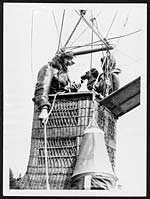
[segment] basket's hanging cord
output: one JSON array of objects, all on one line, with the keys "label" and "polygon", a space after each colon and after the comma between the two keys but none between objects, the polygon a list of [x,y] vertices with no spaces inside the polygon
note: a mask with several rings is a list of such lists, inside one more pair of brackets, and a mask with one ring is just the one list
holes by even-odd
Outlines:
[{"label": "basket's hanging cord", "polygon": [[71,38],[78,26],[83,16],[85,15],[86,11],[87,10],[80,10],[80,17],[77,22],[69,37],[66,42],[63,48],[65,48],[69,42]]},{"label": "basket's hanging cord", "polygon": [[104,38],[107,38],[110,31],[114,22],[118,12],[118,10],[116,11],[111,24],[106,34],[106,37]]},{"label": "basket's hanging cord", "polygon": [[[91,49],[93,49],[93,30],[94,22],[95,18],[93,16],[91,19],[92,26],[92,30],[91,41]],[[91,59],[90,62],[91,60],[90,66],[90,70],[92,67],[92,55],[93,55],[91,51]]]},{"label": "basket's hanging cord", "polygon": [[[56,29],[58,36],[59,39],[59,35],[58,26],[57,25],[55,16],[53,10],[52,12],[54,21]],[[62,44],[60,40],[60,44],[62,48]]]},{"label": "basket's hanging cord", "polygon": [[30,50],[31,54],[31,57],[30,55],[31,61],[31,68],[32,78],[32,82],[34,82],[34,78],[33,65],[33,25],[34,19],[33,21],[34,17],[34,10],[32,10],[32,14],[31,27],[31,44],[30,48],[31,52]]},{"label": "basket's hanging cord", "polygon": [[62,20],[60,33],[59,37],[59,41],[57,51],[58,52],[60,47],[61,41],[62,32],[64,20],[65,13],[65,9],[63,12]]},{"label": "basket's hanging cord", "polygon": [[62,92],[57,92],[54,96],[53,102],[50,110],[47,117],[46,121],[44,123],[44,138],[45,142],[44,146],[45,152],[45,162],[46,176],[46,180],[47,190],[49,190],[50,189],[48,179],[49,178],[48,175],[48,160],[47,145],[47,138],[46,127],[48,120],[49,117],[54,107],[54,105],[56,100],[56,96],[61,93],[64,93]]}]

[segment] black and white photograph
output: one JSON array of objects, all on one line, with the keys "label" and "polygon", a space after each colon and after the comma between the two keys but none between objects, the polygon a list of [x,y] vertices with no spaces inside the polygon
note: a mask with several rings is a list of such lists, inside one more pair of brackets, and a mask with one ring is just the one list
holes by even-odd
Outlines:
[{"label": "black and white photograph", "polygon": [[4,116],[3,126],[3,196],[10,196],[130,196],[146,196],[147,176],[146,170],[147,140],[147,125],[146,121],[147,113],[147,94],[146,90],[147,84],[147,3],[141,3],[12,3],[4,2],[3,7],[3,99]]}]

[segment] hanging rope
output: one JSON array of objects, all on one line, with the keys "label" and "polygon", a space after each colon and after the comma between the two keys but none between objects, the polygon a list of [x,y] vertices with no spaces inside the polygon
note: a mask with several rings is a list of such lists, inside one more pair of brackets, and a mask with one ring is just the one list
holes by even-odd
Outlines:
[{"label": "hanging rope", "polygon": [[[59,35],[58,26],[57,25],[55,16],[53,10],[52,12],[54,21],[56,29],[58,36],[59,39]],[[62,48],[62,44],[60,40],[60,44]]]},{"label": "hanging rope", "polygon": [[[129,15],[129,11],[125,20],[125,22],[123,26],[122,30],[120,34],[121,35],[125,29],[126,26],[128,21]],[[116,46],[117,46],[119,42],[121,37],[120,36],[116,42]]]},{"label": "hanging rope", "polygon": [[[133,32],[123,35],[110,38],[106,39],[109,40],[118,39],[119,38],[129,36],[136,33],[140,32],[142,29],[140,29],[138,30],[134,32]],[[69,48],[78,48],[82,47],[89,46],[92,44],[90,43],[80,46],[76,46],[68,47]],[[92,43],[94,44],[92,45],[96,45],[94,46],[99,45],[105,45],[100,43],[101,44],[95,44],[101,42],[103,42],[99,40]],[[112,45],[112,44],[111,43],[111,45]]]},{"label": "hanging rope", "polygon": [[[108,45],[103,38],[101,34],[99,35],[94,29],[95,28],[92,28],[92,27],[88,21],[82,16],[83,21],[90,27],[88,28],[90,28],[94,30],[93,31],[97,36],[105,45],[107,48],[108,46]],[[79,16],[79,14],[75,9],[75,11]]]},{"label": "hanging rope", "polygon": [[[128,36],[136,33],[141,31],[143,29],[140,29],[134,32],[123,35],[115,37],[113,37],[106,40],[109,40],[115,39],[119,38],[120,40],[120,38]],[[98,42],[98,41],[97,40],[97,42]]]},{"label": "hanging rope", "polygon": [[46,126],[50,115],[52,111],[53,110],[57,95],[62,94],[60,93],[65,93],[63,92],[57,92],[54,96],[53,102],[50,110],[47,117],[46,121],[44,123],[44,137],[45,143],[44,141],[45,156],[45,162],[46,176],[46,180],[47,190],[49,190],[50,189],[48,179],[49,179],[48,172],[48,160],[47,145],[47,139]]},{"label": "hanging rope", "polygon": [[118,10],[116,11],[111,24],[106,34],[106,37],[104,38],[107,38],[113,24],[118,12]]},{"label": "hanging rope", "polygon": [[[93,86],[93,89],[97,83],[98,85],[98,81],[101,75],[100,73],[97,77],[97,78]],[[103,68],[107,58],[107,56],[105,56],[103,62],[101,66]],[[104,78],[104,87],[103,92],[103,96],[105,96],[105,87],[106,86],[105,82],[106,83]],[[94,89],[93,92],[95,92]],[[104,71],[104,73],[105,73],[105,72]],[[94,102],[94,99],[93,100]]]},{"label": "hanging rope", "polygon": [[[100,32],[98,26],[97,19],[96,22],[95,26],[99,34],[100,34]],[[104,56],[104,52],[102,50],[101,53],[102,51],[102,56]],[[96,43],[98,42],[93,42]]]},{"label": "hanging rope", "polygon": [[[70,47],[80,38],[83,34],[84,33],[89,29],[87,28],[83,30],[75,40],[71,43]],[[99,16],[101,12],[100,12],[95,16],[98,17]]]},{"label": "hanging rope", "polygon": [[71,47],[83,34],[84,33],[89,29],[87,28],[83,30],[79,35],[70,45]]},{"label": "hanging rope", "polygon": [[69,37],[64,46],[64,49],[66,47],[69,42],[71,38],[78,26],[83,16],[84,14],[85,16],[86,11],[82,10],[80,12],[80,17],[75,26]]},{"label": "hanging rope", "polygon": [[47,141],[46,128],[46,123],[44,123],[44,139],[45,143],[44,141],[45,156],[45,162],[46,176],[46,182],[47,190],[49,190],[50,189],[48,179],[49,179],[48,174],[48,160],[47,147]]},{"label": "hanging rope", "polygon": [[[95,18],[93,16],[91,19],[92,26],[92,30],[91,41],[91,51],[93,48],[93,30],[94,22]],[[93,53],[91,52],[90,66],[90,70],[92,67],[92,57]]]},{"label": "hanging rope", "polygon": [[31,47],[30,45],[31,49],[31,68],[32,78],[32,82],[34,82],[34,78],[33,69],[33,53],[32,55],[33,49],[33,19],[34,15],[33,17],[34,13],[33,12],[34,12],[32,9],[32,14],[31,25]]},{"label": "hanging rope", "polygon": [[58,46],[57,53],[59,50],[61,39],[63,26],[65,13],[65,11],[64,9],[63,14],[62,20],[60,33]]}]

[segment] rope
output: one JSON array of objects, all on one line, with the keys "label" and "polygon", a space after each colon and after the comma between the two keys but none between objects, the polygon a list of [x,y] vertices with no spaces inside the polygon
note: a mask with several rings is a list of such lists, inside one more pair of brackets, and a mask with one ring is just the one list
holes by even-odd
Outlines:
[{"label": "rope", "polygon": [[46,123],[44,123],[44,138],[45,144],[44,142],[45,156],[45,162],[46,176],[46,180],[47,190],[49,190],[50,189],[48,179],[48,160],[47,147],[47,142],[46,129]]},{"label": "rope", "polygon": [[[123,35],[117,37],[113,37],[106,40],[110,40],[120,38],[134,34],[141,31],[143,29],[140,29],[134,32]],[[98,41],[97,40],[97,42],[98,42]]]},{"label": "rope", "polygon": [[[100,31],[99,31],[98,24],[96,19],[96,23],[95,26],[97,30],[100,35]],[[104,52],[102,51],[102,56],[104,56]],[[94,42],[94,43],[97,43],[97,42]],[[98,44],[98,45],[101,45],[101,44]],[[99,42],[99,41],[98,41]],[[96,44],[95,44],[96,45]]]},{"label": "rope", "polygon": [[[94,84],[94,85],[98,83],[98,80],[101,74],[99,74]],[[101,67],[103,68],[104,64],[106,60],[106,56],[103,62]]]},{"label": "rope", "polygon": [[32,9],[32,15],[31,28],[31,67],[32,79],[33,83],[34,82],[33,71],[33,57],[32,53],[33,49],[33,12],[34,12]]},{"label": "rope", "polygon": [[83,45],[81,45],[69,47],[65,48],[68,49],[77,49],[78,48],[91,46],[91,44],[94,46],[99,46],[100,45],[105,46],[102,44],[94,44],[95,42],[87,44]]},{"label": "rope", "polygon": [[[88,27],[82,31],[76,39],[72,42],[70,46],[72,46],[83,34],[84,33],[88,30]],[[95,16],[98,17],[100,15],[101,11],[98,13],[99,14]]]},{"label": "rope", "polygon": [[116,11],[111,24],[108,30],[105,38],[107,38],[113,24],[118,12],[118,10]]},{"label": "rope", "polygon": [[79,35],[71,44],[71,47],[83,34],[84,33],[89,29],[87,28],[83,30]]},{"label": "rope", "polygon": [[[129,15],[129,11],[125,20],[125,22],[123,26],[122,30],[120,34],[121,35],[125,29],[126,24],[127,25]],[[121,37],[120,36],[116,42],[116,46],[117,46]]]},{"label": "rope", "polygon": [[61,40],[62,32],[63,25],[65,13],[65,9],[63,12],[63,15],[62,20],[60,33],[58,46],[57,53],[59,50]]},{"label": "rope", "polygon": [[[98,82],[98,80],[101,75],[100,73],[97,77],[97,78],[93,86],[93,89],[94,87]],[[106,55],[104,59],[104,60],[101,66],[103,68],[104,65],[106,61],[107,57]],[[103,92],[103,96],[106,96],[104,94]],[[105,90],[102,91],[105,92]],[[94,90],[93,91],[94,93]],[[94,102],[94,99],[93,100]]]},{"label": "rope", "polygon": [[[57,25],[55,16],[53,10],[52,12],[54,21],[57,33],[58,34],[58,38],[59,38],[59,34],[58,27]],[[62,48],[62,43],[60,41],[61,46]]]},{"label": "rope", "polygon": [[[92,29],[91,42],[91,49],[93,49],[93,33],[94,19],[96,19],[92,17],[91,20],[92,25]],[[91,51],[91,55],[90,66],[90,70],[92,67],[92,55],[93,55]]]},{"label": "rope", "polygon": [[[108,40],[111,40],[119,38],[128,36],[136,33],[141,31],[143,29],[139,29],[139,30],[133,32],[123,35],[110,38],[106,39]],[[92,43],[95,44],[102,41],[99,40]],[[83,45],[84,48],[84,46],[88,46],[92,44],[90,43]],[[99,45],[104,45],[102,44],[96,44]],[[83,46],[79,46],[80,47],[82,47]],[[77,46],[77,47],[78,47],[78,46]]]},{"label": "rope", "polygon": [[[90,27],[100,40],[104,43],[107,48],[108,46],[108,45],[103,38],[101,34],[99,35],[94,29],[93,27],[92,29],[92,27],[86,19],[82,16],[83,21]],[[75,11],[79,16],[79,14],[75,9]]]},{"label": "rope", "polygon": [[66,47],[73,34],[77,28],[77,27],[79,24],[82,18],[82,14],[80,14],[80,16],[79,20],[78,20],[76,25],[75,26],[69,37],[64,46],[65,47]]},{"label": "rope", "polygon": [[48,161],[47,146],[47,138],[46,127],[48,120],[49,117],[54,107],[54,105],[56,100],[56,96],[61,93],[64,93],[62,92],[57,92],[54,96],[53,102],[50,110],[47,117],[46,121],[44,123],[44,138],[45,142],[44,146],[45,154],[45,162],[46,176],[46,180],[47,190],[49,190],[50,189],[48,179],[49,178],[48,175]]}]

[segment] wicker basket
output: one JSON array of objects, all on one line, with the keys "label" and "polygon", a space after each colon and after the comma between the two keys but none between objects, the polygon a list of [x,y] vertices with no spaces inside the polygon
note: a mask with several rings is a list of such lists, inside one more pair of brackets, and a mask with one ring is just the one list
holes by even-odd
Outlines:
[{"label": "wicker basket", "polygon": [[[78,93],[73,93],[61,94],[57,96],[53,110],[49,118],[47,125],[47,141],[48,163],[48,167],[49,181],[50,189],[70,189],[70,180],[72,175],[76,160],[79,150],[80,143],[82,138],[82,134],[88,125],[90,120],[92,116],[93,108],[92,97],[93,97],[91,92],[80,92]],[[44,140],[44,132],[43,127],[38,119],[39,111],[36,105],[34,107],[34,113],[32,131],[31,144],[30,155],[27,170],[25,174],[18,183],[19,189],[46,189],[46,174],[45,163]],[[114,116],[106,107],[98,105],[97,110],[97,121],[100,128],[104,130],[105,134],[105,140],[109,156],[113,169],[115,165],[116,135],[116,119]],[[50,94],[49,99],[50,103],[52,104],[54,96]]]}]

